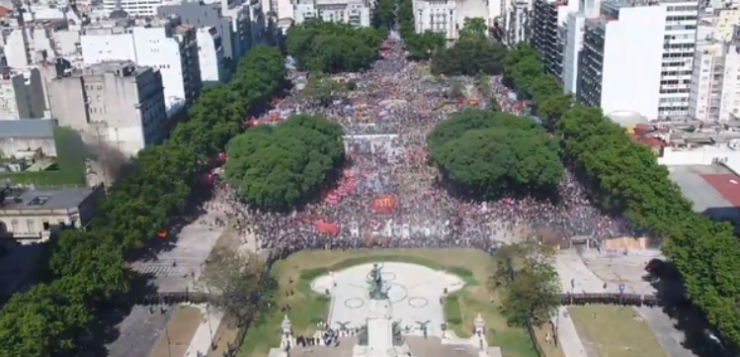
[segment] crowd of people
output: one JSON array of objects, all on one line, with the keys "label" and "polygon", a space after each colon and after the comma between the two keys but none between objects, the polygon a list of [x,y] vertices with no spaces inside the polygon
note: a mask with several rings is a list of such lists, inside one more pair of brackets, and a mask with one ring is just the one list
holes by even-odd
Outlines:
[{"label": "crowd of people", "polygon": [[[438,170],[427,162],[425,138],[435,125],[468,103],[448,100],[445,96],[447,89],[444,85],[429,85],[429,75],[424,73],[423,66],[405,59],[402,41],[392,35],[385,44],[383,55],[367,72],[345,76],[357,83],[357,89],[337,98],[326,107],[297,91],[276,104],[274,110],[262,118],[257,118],[258,125],[273,122],[275,115],[284,118],[293,113],[320,114],[341,124],[344,128],[348,162],[337,188],[326,192],[323,201],[309,204],[290,213],[264,212],[250,208],[239,200],[235,188],[222,185],[218,194],[229,203],[230,222],[245,235],[249,233],[258,238],[260,248],[270,250],[277,259],[305,249],[346,249],[368,247],[473,247],[493,253],[501,244],[514,241],[523,236],[546,233],[560,240],[575,236],[586,236],[597,239],[622,235],[627,230],[620,222],[604,215],[590,205],[583,188],[570,173],[566,173],[555,200],[540,200],[533,198],[506,198],[493,202],[478,202],[455,197],[445,189]],[[503,110],[522,115],[527,104],[517,101],[495,76],[491,82],[494,94]]]}]

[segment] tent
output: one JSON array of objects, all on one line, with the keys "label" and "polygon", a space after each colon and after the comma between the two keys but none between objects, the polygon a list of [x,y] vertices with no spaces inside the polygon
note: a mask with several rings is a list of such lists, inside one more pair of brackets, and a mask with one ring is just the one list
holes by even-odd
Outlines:
[{"label": "tent", "polygon": [[319,233],[328,234],[335,236],[339,233],[339,228],[337,224],[336,223],[332,223],[326,222],[322,220],[319,220],[315,221],[315,226],[317,230]]}]

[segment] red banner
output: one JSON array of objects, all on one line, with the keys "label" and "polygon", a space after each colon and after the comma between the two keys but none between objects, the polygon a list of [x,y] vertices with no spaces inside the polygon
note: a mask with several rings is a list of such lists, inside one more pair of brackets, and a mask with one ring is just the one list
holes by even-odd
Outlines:
[{"label": "red banner", "polygon": [[395,210],[396,204],[396,199],[393,195],[388,194],[375,198],[372,202],[372,207],[376,212],[383,213],[391,213]]}]

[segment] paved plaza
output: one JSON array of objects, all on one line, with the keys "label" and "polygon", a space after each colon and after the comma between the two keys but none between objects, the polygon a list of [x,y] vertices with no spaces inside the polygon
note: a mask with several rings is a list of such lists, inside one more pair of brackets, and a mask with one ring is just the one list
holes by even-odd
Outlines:
[{"label": "paved plaza", "polygon": [[[460,289],[465,285],[463,280],[454,275],[419,265],[404,263],[379,263],[383,266],[382,271],[383,281],[390,286],[388,293],[392,306],[393,321],[400,321],[400,327],[418,331],[420,323],[426,323],[429,335],[441,335],[440,325],[444,322],[443,309],[441,302],[445,289],[449,294]],[[331,328],[339,329],[343,326],[349,329],[364,325],[369,312],[368,279],[373,264],[364,264],[338,271],[332,272],[313,281],[311,285],[314,291],[324,294],[328,288],[332,298],[328,322]]]}]

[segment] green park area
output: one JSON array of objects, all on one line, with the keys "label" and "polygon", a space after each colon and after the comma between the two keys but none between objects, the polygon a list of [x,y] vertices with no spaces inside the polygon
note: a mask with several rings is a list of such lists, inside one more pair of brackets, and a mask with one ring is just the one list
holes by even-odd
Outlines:
[{"label": "green park area", "polygon": [[589,355],[596,356],[623,357],[666,357],[666,353],[664,352],[650,328],[632,307],[605,305],[588,305],[568,308],[570,314],[577,330]]},{"label": "green park area", "polygon": [[[285,259],[275,263],[271,269],[271,274],[278,284],[275,299],[278,306],[288,304],[293,307],[287,312],[296,335],[308,335],[314,332],[318,321],[326,321],[329,312],[330,300],[327,296],[314,293],[309,286],[312,280],[331,271],[337,271],[357,265],[381,261],[417,264],[456,275],[466,282],[463,289],[447,296],[443,306],[446,320],[450,328],[460,337],[470,337],[474,320],[479,312],[486,322],[488,330],[487,338],[492,346],[500,346],[505,357],[537,357],[532,339],[525,329],[509,327],[499,312],[499,300],[496,294],[489,289],[487,282],[496,266],[491,256],[481,251],[470,249],[374,249],[368,250],[334,251],[307,251],[296,253]],[[270,348],[279,346],[279,332],[284,313],[276,309],[257,319],[246,335],[239,357],[267,357]],[[285,293],[291,290],[295,293],[291,296]]]},{"label": "green park area", "polygon": [[57,155],[56,159],[48,158],[39,158],[36,163],[24,171],[20,172],[8,172],[0,173],[0,181],[4,180],[8,180],[15,184],[28,185],[32,184],[39,187],[50,186],[77,185],[85,185],[85,160],[86,150],[81,138],[77,133],[70,129],[61,127],[54,128],[54,136]]}]

